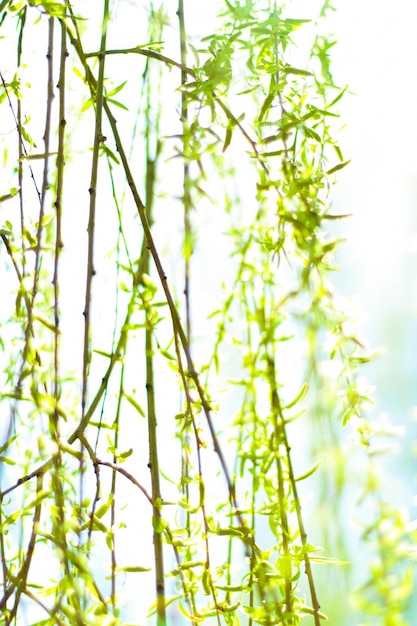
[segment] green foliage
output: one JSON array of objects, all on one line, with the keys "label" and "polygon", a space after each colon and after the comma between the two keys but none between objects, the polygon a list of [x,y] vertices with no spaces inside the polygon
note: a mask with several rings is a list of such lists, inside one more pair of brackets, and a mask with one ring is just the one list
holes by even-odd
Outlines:
[{"label": "green foliage", "polygon": [[[356,372],[371,357],[349,326],[349,316],[335,295],[330,278],[339,241],[332,224],[345,216],[331,213],[328,196],[335,177],[348,163],[333,135],[338,103],[345,91],[334,84],[329,55],[335,42],[322,34],[319,19],[314,43],[295,63],[293,53],[311,19],[292,19],[291,8],[274,2],[224,2],[218,24],[198,42],[188,36],[184,6],[146,4],[147,25],[136,42],[118,14],[127,8],[104,1],[100,18],[66,2],[1,2],[2,50],[17,48],[17,65],[2,59],[0,97],[2,116],[15,122],[16,132],[1,137],[5,175],[1,194],[2,275],[11,295],[0,325],[3,354],[0,511],[1,607],[4,623],[128,625],[130,603],[134,619],[171,623],[320,625],[336,603],[317,581],[317,564],[343,569],[346,556],[331,553],[335,545],[346,551],[338,509],[350,479],[340,439],[350,426],[364,455],[361,502],[373,503],[373,515],[364,522],[364,541],[373,544],[377,558],[371,561],[369,577],[355,597],[359,612],[373,623],[404,625],[414,568],[402,564],[415,538],[403,516],[383,498],[376,467],[374,439],[385,436],[365,416],[371,393]],[[330,504],[322,499],[307,520],[303,509],[305,489],[309,481],[335,496]],[[323,551],[313,542],[318,519],[328,539]],[[326,1],[319,11],[321,19],[334,7]],[[40,42],[32,59],[29,41]],[[136,585],[145,592],[136,605]]]}]

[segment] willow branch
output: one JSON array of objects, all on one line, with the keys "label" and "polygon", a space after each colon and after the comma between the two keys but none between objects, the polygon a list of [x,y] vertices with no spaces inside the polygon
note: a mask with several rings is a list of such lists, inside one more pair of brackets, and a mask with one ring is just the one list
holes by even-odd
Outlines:
[{"label": "willow branch", "polygon": [[98,79],[94,84],[95,108],[96,108],[93,152],[89,192],[90,196],[88,229],[88,253],[84,316],[84,341],[83,354],[82,417],[84,417],[86,408],[87,397],[88,371],[90,361],[91,319],[92,279],[94,275],[94,244],[98,170],[99,152],[101,143],[105,140],[102,131],[102,115],[104,99],[104,78],[105,56],[107,32],[107,25],[109,14],[109,0],[105,0],[103,13],[102,26],[102,32],[99,59]]},{"label": "willow branch", "polygon": [[[120,136],[117,126],[117,122],[105,98],[103,98],[103,106],[109,121],[128,184],[130,188],[142,225],[146,242],[154,262],[165,296],[170,312],[174,333],[178,333],[183,350],[186,358],[189,374],[195,384],[203,409],[212,439],[214,449],[219,459],[228,488],[230,497],[234,504],[235,511],[241,525],[244,526],[244,521],[242,516],[239,512],[236,496],[225,458],[215,430],[211,414],[211,409],[193,362],[187,337],[181,323],[179,315],[169,286],[167,277],[152,235],[146,213],[146,209],[138,192]],[[86,72],[87,81],[92,89],[96,89],[96,80],[93,75],[85,57],[80,40],[72,35],[70,35],[72,43]],[[82,434],[88,424],[88,420],[84,414],[78,427],[69,440],[70,443]]]}]

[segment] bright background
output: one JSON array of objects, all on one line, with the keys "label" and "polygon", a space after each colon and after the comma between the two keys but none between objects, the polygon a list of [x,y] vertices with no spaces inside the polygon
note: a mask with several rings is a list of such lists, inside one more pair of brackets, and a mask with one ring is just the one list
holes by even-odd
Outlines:
[{"label": "bright background", "polygon": [[414,420],[417,401],[416,371],[417,367],[416,279],[417,227],[417,165],[415,149],[417,137],[416,107],[417,83],[414,78],[417,49],[415,26],[417,22],[417,6],[415,2],[405,0],[395,4],[385,1],[368,0],[364,2],[341,3],[332,21],[338,45],[333,49],[333,66],[337,80],[348,83],[350,92],[340,103],[341,119],[347,123],[341,139],[345,157],[353,161],[341,174],[333,192],[335,211],[353,214],[344,224],[347,242],[339,252],[341,271],[337,281],[344,294],[358,294],[363,312],[362,327],[364,339],[374,348],[381,348],[380,355],[369,367],[367,377],[375,386],[375,415],[406,427],[406,433],[401,443],[401,452],[393,461],[393,469],[399,478],[397,496],[404,506],[415,511],[414,494],[415,460],[411,450],[416,431]]},{"label": "bright background", "polygon": [[[340,104],[341,120],[347,124],[339,139],[346,159],[352,159],[351,165],[341,172],[332,193],[335,212],[353,214],[343,225],[343,233],[347,240],[338,253],[340,274],[333,279],[344,296],[353,296],[359,309],[359,325],[364,342],[379,351],[379,356],[362,370],[374,387],[375,405],[369,417],[403,427],[403,434],[394,445],[392,453],[384,458],[384,483],[390,498],[410,520],[416,517],[415,479],[416,465],[415,455],[417,387],[416,382],[417,360],[416,284],[417,224],[417,165],[415,148],[417,139],[415,66],[417,58],[417,39],[414,32],[417,19],[417,4],[411,0],[404,0],[397,3],[374,0],[348,2],[335,2],[338,11],[331,16],[332,31],[338,43],[332,50],[333,71],[338,85],[349,84],[349,92]],[[409,619],[412,624],[417,617],[417,602],[411,602]]]}]

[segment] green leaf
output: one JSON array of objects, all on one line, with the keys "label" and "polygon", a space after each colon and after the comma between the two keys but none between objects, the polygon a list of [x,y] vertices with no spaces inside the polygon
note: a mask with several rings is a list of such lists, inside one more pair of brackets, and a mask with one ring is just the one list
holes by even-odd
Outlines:
[{"label": "green leaf", "polygon": [[310,607],[306,606],[302,606],[301,608],[301,612],[311,615],[317,615],[319,618],[327,621],[328,619],[328,617],[324,614],[319,611],[317,611]]},{"label": "green leaf", "polygon": [[206,566],[205,568],[202,575],[202,584],[205,595],[210,595],[211,593],[211,575],[210,571]]},{"label": "green leaf", "polygon": [[233,536],[241,538],[245,535],[241,531],[237,529],[227,528],[219,528],[212,532],[221,536]]},{"label": "green leaf", "polygon": [[80,110],[82,112],[83,112],[89,109],[94,103],[94,100],[91,96],[82,106]]},{"label": "green leaf", "polygon": [[100,355],[105,357],[111,359],[113,358],[113,354],[108,352],[97,349],[93,349],[93,352]]},{"label": "green leaf", "polygon": [[329,108],[335,105],[344,95],[348,87],[348,85],[346,85],[340,92],[336,98],[328,105],[328,109]]},{"label": "green leaf", "polygon": [[234,128],[234,124],[229,120],[229,121],[228,125],[226,129],[226,133],[222,151],[224,153],[227,149],[231,142],[232,137]]},{"label": "green leaf", "polygon": [[32,318],[38,321],[44,326],[54,333],[56,333],[60,334],[60,332],[53,323],[52,321],[51,321],[46,317],[42,314],[38,312],[34,313]]},{"label": "green leaf", "polygon": [[290,25],[295,29],[299,28],[302,24],[310,23],[312,21],[308,19],[300,19],[288,18],[284,20],[284,24],[288,24]]},{"label": "green leaf", "polygon": [[258,116],[258,121],[261,122],[269,110],[273,101],[275,96],[273,93],[269,93],[266,97],[261,108],[260,112]]},{"label": "green leaf", "polygon": [[[16,196],[19,190],[19,188],[10,188],[10,189],[9,193],[4,195],[0,196],[0,203],[2,203],[9,199],[11,199],[15,196]],[[6,224],[9,223],[10,225],[10,222],[6,222]],[[9,229],[12,230],[12,228]]]},{"label": "green leaf", "polygon": [[306,394],[309,388],[308,383],[304,383],[300,391],[294,399],[289,403],[283,407],[283,410],[291,408],[297,404]]},{"label": "green leaf", "polygon": [[96,422],[98,421],[91,420],[89,423],[90,426],[93,426],[100,429],[103,428],[103,429],[116,430],[116,425],[114,424],[107,424],[104,422]]},{"label": "green leaf", "polygon": [[295,478],[295,481],[301,481],[309,477],[317,470],[321,463],[320,459],[308,470],[304,473],[300,475]]},{"label": "green leaf", "polygon": [[167,525],[167,524],[163,518],[157,515],[153,515],[152,518],[152,525],[156,533],[161,533],[166,529]]},{"label": "green leaf", "polygon": [[200,561],[194,560],[196,561],[187,561],[183,563],[180,564],[180,569],[183,570],[191,569],[195,567],[205,566],[205,561]]},{"label": "green leaf", "polygon": [[85,75],[77,68],[79,67],[73,66],[73,71],[77,77],[78,76],[84,83],[86,82]]},{"label": "green leaf", "polygon": [[124,460],[131,456],[133,452],[133,448],[130,448],[130,449],[124,452],[120,453],[117,455],[119,459],[123,459]]},{"label": "green leaf", "polygon": [[115,95],[121,91],[127,83],[128,81],[126,80],[117,87],[106,93],[106,98],[109,98]]},{"label": "green leaf", "polygon": [[114,494],[110,493],[108,497],[107,502],[102,504],[95,512],[95,516],[99,518],[102,518],[108,511],[111,507],[113,503],[114,499]]},{"label": "green leaf", "polygon": [[106,533],[106,544],[110,551],[114,549],[113,532],[111,530]]},{"label": "green leaf", "polygon": [[17,434],[13,436],[9,439],[9,440],[0,447],[0,454],[4,453],[7,449],[7,448],[11,446],[13,442],[17,439],[18,435]]},{"label": "green leaf", "polygon": [[119,107],[120,108],[127,111],[129,110],[127,106],[126,106],[120,102],[108,97],[106,98],[107,102]]},{"label": "green leaf", "polygon": [[34,142],[32,138],[27,131],[23,125],[20,126],[20,131],[22,135],[23,138],[27,141],[29,145],[36,148],[36,144]]},{"label": "green leaf", "polygon": [[130,395],[123,391],[123,395],[126,399],[137,411],[142,417],[145,417],[146,415],[144,411],[137,401],[136,401],[134,397]]},{"label": "green leaf", "polygon": [[284,69],[285,74],[290,74],[302,76],[313,76],[313,74],[309,71],[297,68],[286,66]]},{"label": "green leaf", "polygon": [[176,361],[176,357],[166,350],[161,348],[160,351],[161,354],[166,358],[172,361]]},{"label": "green leaf", "polygon": [[329,175],[344,168],[345,167],[352,161],[350,160],[348,160],[337,165],[327,171],[326,174]]},{"label": "green leaf", "polygon": [[14,3],[9,6],[9,10],[12,11],[19,11],[24,5],[26,0],[21,0],[19,3],[19,1]]},{"label": "green leaf", "polygon": [[117,567],[116,570],[117,572],[138,573],[152,571],[152,568],[148,567],[138,566],[124,566],[122,567]]},{"label": "green leaf", "polygon": [[313,139],[319,143],[322,143],[322,139],[318,133],[311,128],[304,125],[302,126],[305,135],[308,137]]},{"label": "green leaf", "polygon": [[58,2],[52,2],[47,0],[43,0],[41,4],[47,13],[53,17],[61,18],[65,18],[66,9],[66,5]]},{"label": "green leaf", "polygon": [[1,455],[0,458],[0,463],[4,463],[8,465],[14,465],[17,463],[11,459],[7,457],[5,457]]},{"label": "green leaf", "polygon": [[[163,41],[152,41],[145,44],[139,45],[135,47],[139,50],[142,49],[146,49],[153,48],[157,50],[163,49],[165,42]],[[191,44],[187,44],[191,47],[192,48]]]},{"label": "green leaf", "polygon": [[340,148],[337,144],[333,144],[333,147],[336,153],[339,160],[339,161],[343,161],[344,160],[343,157],[342,152]]},{"label": "green leaf", "polygon": [[12,525],[20,518],[22,513],[22,509],[17,509],[17,510],[7,517],[3,524],[2,523],[2,528]]},{"label": "green leaf", "polygon": [[116,155],[108,146],[103,143],[100,145],[101,149],[105,155],[119,165],[120,161]]},{"label": "green leaf", "polygon": [[102,522],[100,520],[95,514],[92,519],[85,522],[80,528],[81,531],[86,530],[90,528],[94,531],[100,531],[106,533],[108,533],[108,529],[106,525]]}]

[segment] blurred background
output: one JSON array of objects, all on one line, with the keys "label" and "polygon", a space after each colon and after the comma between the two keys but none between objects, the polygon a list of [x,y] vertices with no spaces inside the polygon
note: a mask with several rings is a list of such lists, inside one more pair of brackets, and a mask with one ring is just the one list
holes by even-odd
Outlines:
[{"label": "blurred background", "polygon": [[365,2],[336,3],[337,12],[330,18],[338,44],[332,50],[333,66],[336,82],[349,84],[349,92],[340,104],[341,120],[347,123],[340,140],[345,157],[353,160],[339,176],[333,191],[333,202],[336,212],[353,214],[343,225],[347,241],[339,250],[340,275],[335,277],[339,288],[347,295],[357,295],[362,311],[361,329],[365,343],[379,350],[379,356],[367,366],[367,378],[374,386],[375,416],[406,428],[401,442],[401,453],[391,459],[393,472],[398,478],[396,496],[415,518],[415,457],[413,450],[417,398],[416,371],[417,325],[416,321],[417,187],[417,164],[415,148],[417,139],[415,66],[417,58],[417,39],[414,32],[417,19],[417,4],[409,0],[405,0],[395,5],[385,1],[369,0]]},{"label": "blurred background", "polygon": [[[401,428],[389,454],[381,456],[386,497],[397,506],[406,520],[414,520],[416,516],[416,459],[415,454],[417,387],[416,383],[417,359],[416,287],[417,221],[417,165],[415,148],[417,139],[416,105],[417,85],[415,74],[417,47],[415,28],[417,21],[417,4],[410,0],[404,0],[396,4],[383,0],[352,1],[335,3],[336,11],[328,17],[337,44],[331,51],[335,83],[341,86],[349,85],[347,93],[340,103],[341,122],[346,124],[339,138],[345,159],[352,159],[351,164],[341,172],[332,193],[334,212],[353,215],[343,223],[341,234],[346,238],[337,255],[340,271],[333,279],[339,291],[346,297],[354,297],[361,337],[366,345],[377,350],[379,356],[362,368],[368,382],[375,387],[373,395],[375,404],[368,416],[382,424],[388,423]],[[417,618],[417,602],[410,601],[408,620],[412,624]],[[360,579],[363,546],[362,542],[358,546],[356,570]],[[354,623],[351,615],[344,615],[344,625]],[[366,623],[386,624],[382,617]]]}]

